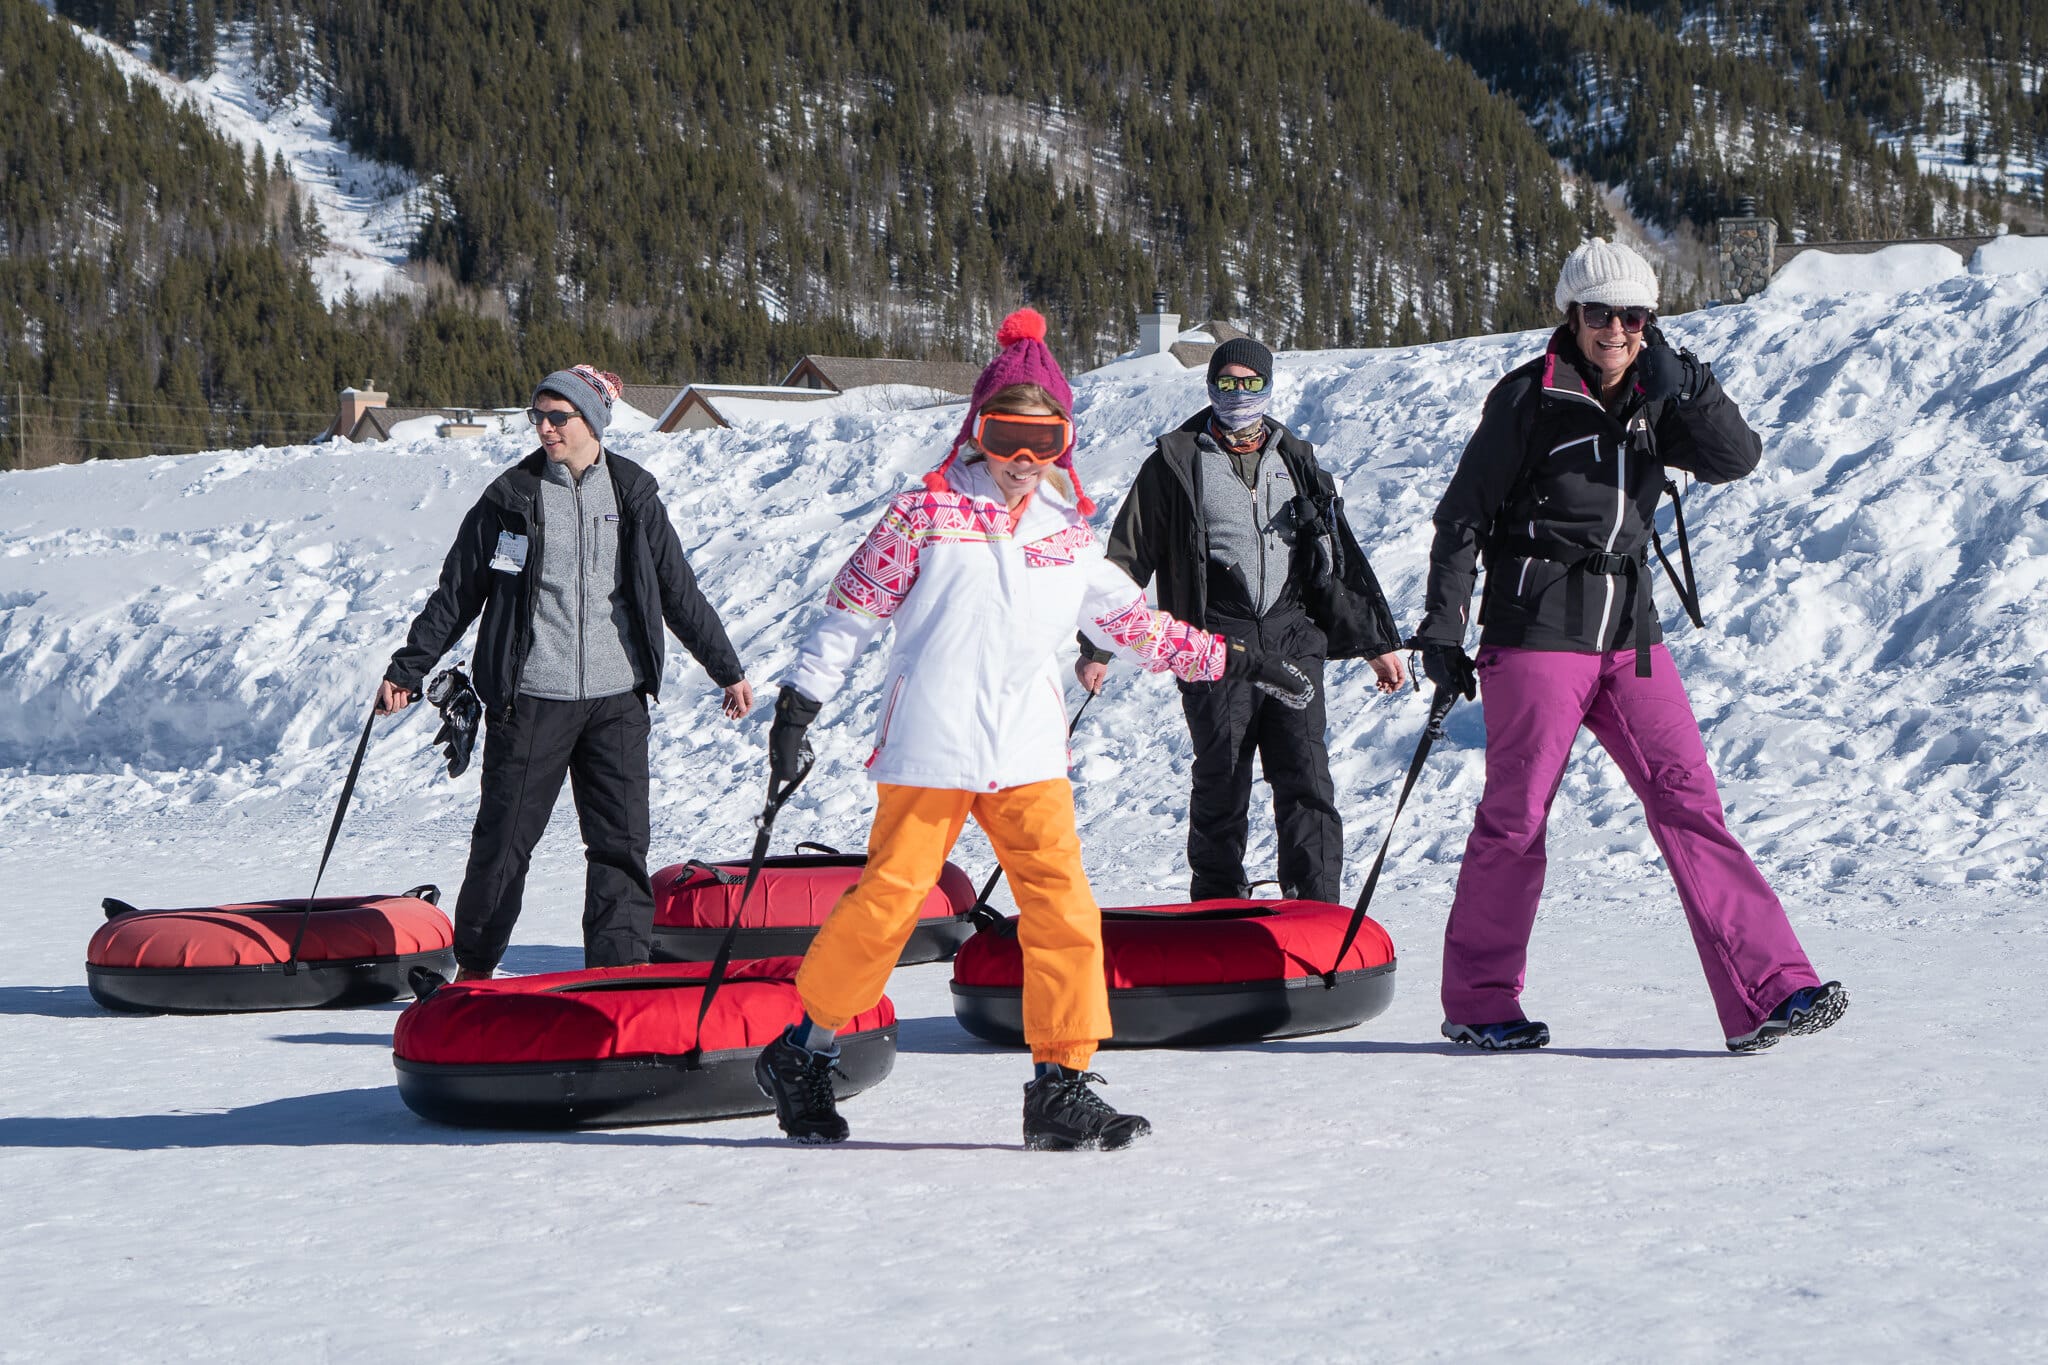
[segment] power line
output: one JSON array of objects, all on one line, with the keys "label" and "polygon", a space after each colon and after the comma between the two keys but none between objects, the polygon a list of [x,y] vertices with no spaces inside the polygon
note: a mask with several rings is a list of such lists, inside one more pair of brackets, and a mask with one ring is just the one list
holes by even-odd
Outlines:
[{"label": "power line", "polygon": [[245,409],[171,404],[158,402],[123,399],[113,400],[78,399],[43,395],[27,396],[25,401],[93,409],[104,408],[124,408],[244,416],[274,416],[316,418],[334,416],[332,412],[266,409]]}]

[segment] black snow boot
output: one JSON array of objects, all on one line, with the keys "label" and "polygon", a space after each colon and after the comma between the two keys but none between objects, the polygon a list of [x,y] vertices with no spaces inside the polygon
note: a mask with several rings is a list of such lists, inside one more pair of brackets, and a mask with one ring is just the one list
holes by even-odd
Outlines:
[{"label": "black snow boot", "polygon": [[1141,1116],[1120,1114],[1090,1089],[1089,1082],[1105,1083],[1100,1075],[1063,1068],[1034,1080],[1024,1087],[1023,1131],[1025,1148],[1038,1151],[1119,1150],[1151,1132],[1151,1124]]},{"label": "black snow boot", "polygon": [[811,1144],[837,1143],[847,1139],[851,1130],[836,1109],[832,1078],[837,1071],[838,1048],[829,1053],[812,1052],[797,1043],[790,1028],[764,1049],[754,1064],[754,1076],[761,1091],[774,1101],[778,1123],[783,1132],[796,1142]]},{"label": "black snow boot", "polygon": [[1773,1046],[1785,1035],[1801,1036],[1825,1030],[1842,1017],[1848,1006],[1848,993],[1837,980],[1817,986],[1802,988],[1792,993],[1754,1031],[1726,1040],[1730,1052],[1745,1053],[1760,1051]]},{"label": "black snow boot", "polygon": [[1528,1050],[1548,1046],[1550,1034],[1545,1023],[1523,1019],[1476,1026],[1444,1022],[1440,1031],[1445,1038],[1461,1045],[1492,1051]]}]

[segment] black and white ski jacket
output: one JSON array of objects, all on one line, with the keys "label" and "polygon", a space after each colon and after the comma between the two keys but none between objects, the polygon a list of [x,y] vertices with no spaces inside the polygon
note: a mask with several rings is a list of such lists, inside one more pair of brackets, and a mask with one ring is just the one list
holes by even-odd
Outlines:
[{"label": "black and white ski jacket", "polygon": [[[474,656],[473,683],[489,714],[496,716],[512,707],[532,644],[538,580],[546,560],[540,482],[546,457],[538,449],[494,480],[464,519],[444,563],[437,586],[413,622],[406,643],[393,655],[385,679],[412,692],[420,692],[425,676],[481,616]],[[630,621],[629,645],[644,694],[657,698],[664,665],[664,624],[674,632],[718,687],[741,681],[744,671],[717,614],[702,593],[659,495],[656,479],[637,464],[606,449],[600,468],[610,473],[620,520],[621,583]]]},{"label": "black and white ski jacket", "polygon": [[1570,331],[1560,327],[1543,355],[1507,374],[1488,396],[1480,422],[1433,517],[1435,530],[1419,640],[1463,644],[1477,566],[1483,555],[1488,574],[1480,610],[1481,644],[1561,651],[1604,652],[1649,646],[1661,640],[1647,560],[1654,515],[1670,469],[1683,470],[1712,485],[1752,473],[1761,455],[1761,441],[1703,364],[1695,392],[1683,399],[1645,401],[1632,375],[1615,412],[1602,405]]}]

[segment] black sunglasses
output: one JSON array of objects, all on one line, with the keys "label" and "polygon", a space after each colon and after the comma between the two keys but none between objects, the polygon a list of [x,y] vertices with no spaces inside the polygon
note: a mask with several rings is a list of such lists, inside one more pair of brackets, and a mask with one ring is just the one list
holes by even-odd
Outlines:
[{"label": "black sunglasses", "polygon": [[574,410],[546,410],[535,408],[529,408],[526,413],[527,418],[532,426],[539,427],[545,422],[551,424],[558,430],[565,429],[567,422],[581,415]]},{"label": "black sunglasses", "polygon": [[1580,303],[1579,307],[1581,320],[1587,328],[1597,331],[1603,330],[1616,318],[1620,319],[1625,332],[1634,333],[1641,332],[1655,317],[1653,309],[1641,306],[1614,308],[1607,305],[1594,303]]}]

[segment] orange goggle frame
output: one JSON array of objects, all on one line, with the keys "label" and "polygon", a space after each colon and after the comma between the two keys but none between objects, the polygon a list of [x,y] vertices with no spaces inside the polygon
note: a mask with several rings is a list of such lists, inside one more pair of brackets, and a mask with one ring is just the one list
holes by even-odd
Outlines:
[{"label": "orange goggle frame", "polygon": [[1050,463],[1057,460],[1072,444],[1073,428],[1070,418],[1059,415],[1034,415],[984,412],[977,416],[973,434],[976,445],[990,458],[1001,461],[1023,460],[1034,463]]}]

